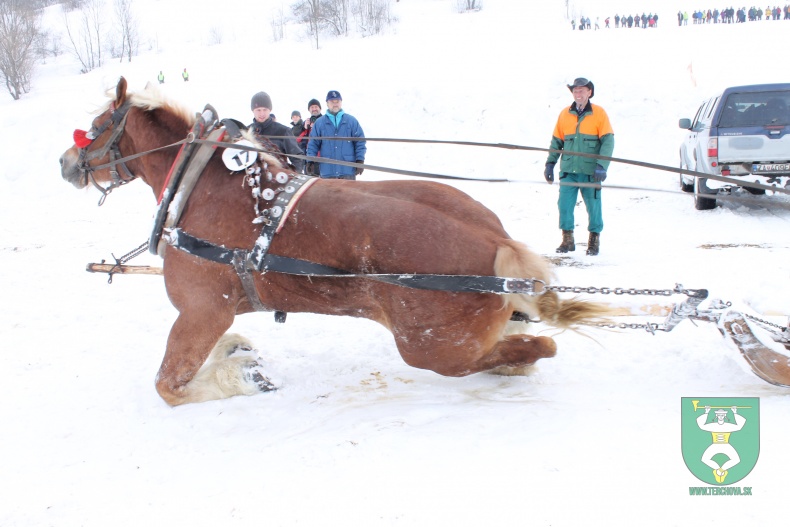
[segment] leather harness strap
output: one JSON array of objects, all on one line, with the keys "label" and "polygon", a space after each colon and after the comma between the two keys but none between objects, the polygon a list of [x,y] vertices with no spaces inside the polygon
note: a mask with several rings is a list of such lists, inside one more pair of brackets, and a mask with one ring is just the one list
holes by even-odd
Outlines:
[{"label": "leather harness strap", "polygon": [[[301,276],[322,277],[364,278],[417,289],[456,292],[539,295],[544,290],[536,291],[535,284],[544,284],[541,280],[522,278],[509,278],[493,276],[392,273],[356,273],[313,262],[267,253],[262,260],[261,272],[274,272]],[[229,249],[193,236],[180,229],[174,229],[167,234],[168,243],[178,249],[198,257],[220,263],[233,265],[235,259],[241,255],[249,258],[250,252],[240,249]],[[244,270],[249,273],[248,265]]]}]

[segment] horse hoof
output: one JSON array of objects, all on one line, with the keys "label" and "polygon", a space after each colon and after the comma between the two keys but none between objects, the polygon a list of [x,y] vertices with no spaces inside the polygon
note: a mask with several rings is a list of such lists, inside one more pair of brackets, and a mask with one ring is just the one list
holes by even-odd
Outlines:
[{"label": "horse hoof", "polygon": [[488,371],[489,374],[501,376],[529,376],[537,372],[537,365],[533,364],[527,364],[529,365],[511,366],[504,365],[496,367]]},{"label": "horse hoof", "polygon": [[253,384],[260,392],[276,391],[278,387],[267,377],[262,372],[263,365],[253,360],[245,370],[245,380],[249,383]]}]

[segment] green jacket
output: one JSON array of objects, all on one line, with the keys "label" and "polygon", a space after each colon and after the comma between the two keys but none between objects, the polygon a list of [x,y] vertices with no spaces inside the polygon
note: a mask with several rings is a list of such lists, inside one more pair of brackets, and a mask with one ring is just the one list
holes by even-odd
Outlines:
[{"label": "green jacket", "polygon": [[574,152],[596,154],[611,157],[614,149],[614,135],[608,116],[601,106],[589,103],[580,117],[574,109],[575,104],[564,110],[559,117],[553,133],[550,148],[556,150],[562,150],[563,154],[552,152],[547,159],[546,163],[556,163],[562,154],[560,172],[593,175],[597,164],[601,165],[604,169],[608,169],[610,161],[587,157],[569,155]]}]

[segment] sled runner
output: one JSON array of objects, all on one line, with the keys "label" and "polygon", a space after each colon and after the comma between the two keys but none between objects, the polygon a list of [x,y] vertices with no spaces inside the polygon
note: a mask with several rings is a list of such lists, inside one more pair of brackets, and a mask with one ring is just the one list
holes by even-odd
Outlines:
[{"label": "sled runner", "polygon": [[756,335],[752,328],[752,324],[745,315],[736,311],[731,311],[722,315],[720,323],[720,331],[732,340],[757,376],[769,383],[779,386],[790,387],[790,354],[786,354],[776,350],[775,347],[782,346],[790,353],[790,344],[786,338],[773,331],[768,331],[774,341],[772,346],[765,343]]}]

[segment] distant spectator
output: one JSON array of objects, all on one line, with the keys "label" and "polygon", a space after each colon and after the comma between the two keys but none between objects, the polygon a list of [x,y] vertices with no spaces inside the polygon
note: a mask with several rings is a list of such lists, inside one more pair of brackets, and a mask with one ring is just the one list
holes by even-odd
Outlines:
[{"label": "distant spectator", "polygon": [[183,81],[186,82],[189,80],[189,73],[188,73],[186,68],[183,69],[182,75]]},{"label": "distant spectator", "polygon": [[[321,110],[322,108],[320,102],[316,99],[311,99],[308,103],[308,110],[310,114],[309,118],[304,121],[304,125],[307,137],[305,147],[306,149],[309,144],[309,136],[311,132],[311,129],[314,124],[322,115]],[[305,173],[314,176],[320,176],[319,168],[319,164],[313,162],[307,164]]]},{"label": "distant spectator", "polygon": [[305,127],[305,124],[301,117],[301,113],[295,109],[291,116],[291,131],[300,147],[305,155],[307,148],[307,136],[309,132]]},{"label": "distant spectator", "polygon": [[[321,159],[329,159],[364,164],[366,152],[366,143],[364,139],[364,133],[356,118],[344,112],[342,108],[342,97],[338,91],[333,90],[328,92],[326,99],[328,108],[327,114],[316,120],[311,130],[307,154],[311,157],[315,157],[320,152]],[[353,180],[363,172],[364,168],[321,162],[319,168],[321,178],[344,179]],[[363,140],[334,140],[330,138],[360,138]]]},{"label": "distant spectator", "polygon": [[163,84],[165,79],[165,78],[161,69],[157,77],[159,84]]},{"label": "distant spectator", "polygon": [[289,157],[292,155],[303,155],[303,152],[297,143],[291,132],[291,129],[275,121],[271,113],[272,107],[272,102],[270,96],[265,92],[258,92],[251,99],[251,109],[254,116],[254,121],[248,126],[254,133],[262,136],[274,143],[281,152],[288,157],[290,162],[299,173],[303,172],[304,164],[304,160],[299,158]]}]

